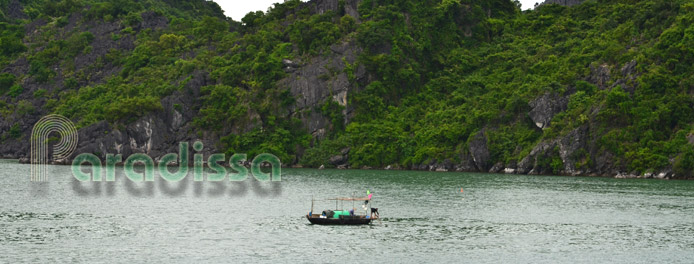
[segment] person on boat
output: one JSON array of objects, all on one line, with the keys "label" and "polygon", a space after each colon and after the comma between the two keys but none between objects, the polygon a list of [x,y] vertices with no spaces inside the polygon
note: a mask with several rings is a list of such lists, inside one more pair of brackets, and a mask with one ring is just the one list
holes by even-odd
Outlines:
[{"label": "person on boat", "polygon": [[374,214],[375,214],[377,219],[378,217],[379,219],[380,215],[378,211],[378,208],[371,208],[371,216],[369,216],[373,219]]}]

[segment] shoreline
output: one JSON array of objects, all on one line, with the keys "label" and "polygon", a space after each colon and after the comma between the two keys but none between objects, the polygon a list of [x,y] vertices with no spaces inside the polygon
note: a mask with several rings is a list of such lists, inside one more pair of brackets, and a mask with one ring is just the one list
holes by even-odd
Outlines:
[{"label": "shoreline", "polygon": [[[468,173],[493,174],[527,176],[543,176],[566,177],[606,178],[621,179],[638,179],[661,180],[694,180],[694,178],[680,177],[672,177],[671,173],[662,172],[657,174],[655,173],[646,173],[642,175],[637,175],[630,173],[625,173],[621,172],[616,174],[607,175],[603,174],[541,174],[517,173],[512,169],[507,169],[497,172],[470,171],[466,170],[453,170],[431,169],[427,170],[411,169],[393,168],[389,166],[382,168],[365,167],[361,168],[342,167],[332,168],[326,168],[322,166],[318,168],[310,167],[306,167],[299,165],[292,165],[288,166],[283,164],[280,168],[285,169],[301,169],[324,170],[350,170],[373,171],[409,171],[426,172],[449,173]],[[17,164],[30,165],[27,159],[12,159],[0,158],[0,161],[16,161]],[[58,166],[71,166],[70,164],[58,162],[54,162],[49,165]],[[178,167],[179,165],[175,163],[171,163],[166,167]],[[244,167],[250,168],[250,161],[245,161]],[[123,167],[124,163],[122,162],[115,164],[116,167]],[[219,164],[226,168],[231,168],[227,163]],[[209,168],[207,161],[203,163],[203,168]],[[265,168],[271,167],[264,163],[262,167]],[[188,167],[193,168],[194,166],[191,161]]]}]

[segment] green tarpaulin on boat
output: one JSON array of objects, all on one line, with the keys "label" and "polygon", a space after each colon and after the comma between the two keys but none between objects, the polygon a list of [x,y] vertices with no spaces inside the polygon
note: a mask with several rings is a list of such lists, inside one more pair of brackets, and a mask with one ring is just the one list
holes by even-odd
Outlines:
[{"label": "green tarpaulin on boat", "polygon": [[341,214],[342,215],[349,216],[350,214],[350,212],[348,211],[334,211],[333,219],[334,218],[339,218]]}]

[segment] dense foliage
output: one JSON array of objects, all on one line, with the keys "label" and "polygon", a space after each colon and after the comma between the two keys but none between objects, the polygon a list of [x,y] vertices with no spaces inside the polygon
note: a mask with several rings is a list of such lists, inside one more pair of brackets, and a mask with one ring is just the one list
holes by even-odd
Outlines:
[{"label": "dense foliage", "polygon": [[[363,0],[359,6],[359,19],[344,13],[345,1],[339,1],[341,10],[313,14],[308,5],[296,0],[274,5],[268,12],[251,12],[238,23],[224,18],[218,5],[203,1],[120,0],[116,1],[76,0],[48,1],[22,1],[28,19],[9,19],[6,12],[0,13],[0,67],[20,58],[27,58],[30,68],[26,76],[0,73],[0,88],[2,116],[21,110],[15,97],[23,92],[21,85],[28,77],[40,83],[54,82],[61,88],[33,95],[46,99],[45,107],[78,121],[80,128],[104,119],[112,123],[128,123],[147,113],[161,109],[161,98],[184,89],[195,72],[207,72],[216,84],[201,87],[202,104],[193,123],[200,129],[220,133],[220,143],[228,152],[273,153],[286,162],[315,166],[329,163],[329,158],[349,146],[349,160],[352,167],[397,165],[403,167],[443,160],[460,161],[474,136],[483,131],[493,163],[520,161],[539,142],[560,137],[579,127],[589,126],[602,151],[611,153],[619,167],[644,173],[672,166],[681,174],[694,170],[694,152],[686,139],[693,133],[694,41],[694,3],[685,0],[665,1],[599,0],[572,7],[545,5],[531,11],[521,11],[518,1],[448,0]],[[332,129],[324,140],[312,140],[298,120],[288,117],[288,108],[295,102],[287,90],[276,83],[287,76],[281,60],[321,56],[331,44],[354,40],[364,49],[356,64],[344,70],[352,77],[355,66],[364,67],[370,76],[368,84],[350,78],[359,92],[349,95],[349,106],[354,108],[355,115],[347,124],[340,105],[329,101],[316,109],[330,120]],[[135,46],[133,50],[112,49],[86,68],[75,65],[74,58],[92,52],[95,36],[88,31],[62,31],[79,12],[80,23],[118,23],[125,29],[109,37],[116,42],[131,38]],[[528,116],[529,102],[547,92],[570,96],[567,110],[554,117],[549,128],[539,129]],[[616,77],[599,87],[589,79],[594,69],[605,66],[613,76],[621,76],[620,68],[634,60],[637,64],[634,78],[615,85]],[[143,12],[153,11],[168,18],[170,26],[156,30],[139,28]],[[106,67],[119,69],[118,73],[97,84],[90,81],[92,69]],[[30,41],[25,37],[23,26],[38,18],[48,21]],[[592,167],[587,149],[579,152],[577,167]],[[541,162],[558,171],[563,165],[557,154]],[[0,1],[3,12],[9,0]]]},{"label": "dense foliage", "polygon": [[[506,162],[520,161],[541,140],[557,138],[580,126],[587,125],[597,134],[602,150],[613,154],[621,167],[641,172],[663,169],[674,159],[675,170],[688,173],[693,169],[692,149],[685,138],[692,133],[692,84],[691,80],[694,38],[694,4],[687,1],[591,1],[572,8],[550,5],[521,13],[507,1],[491,4],[491,17],[482,3],[470,9],[465,21],[458,21],[456,12],[465,1],[449,1],[421,3],[393,1],[378,8],[365,10],[363,14],[371,20],[360,25],[357,37],[366,48],[391,45],[389,52],[369,52],[360,61],[380,78],[351,99],[361,113],[333,140],[344,144],[325,142],[314,152],[336,153],[344,145],[352,146],[350,157],[353,166],[381,166],[397,164],[407,167],[436,160],[456,159],[466,152],[473,136],[485,128],[492,160]],[[529,101],[547,92],[566,94],[568,89],[573,90],[567,110],[554,118],[550,127],[543,130],[537,128],[528,118]],[[628,85],[637,87],[629,93],[620,85],[610,89],[598,89],[587,81],[593,67],[612,65],[612,76],[619,76],[621,67],[632,60],[638,62],[639,77]],[[563,166],[557,152],[555,158],[547,160],[547,165],[557,169]],[[480,22],[469,32],[463,32],[462,26],[476,20]],[[589,157],[576,167],[590,166]],[[326,163],[325,158],[312,164]],[[403,14],[409,14],[409,25]],[[362,6],[370,6],[369,0]]]}]

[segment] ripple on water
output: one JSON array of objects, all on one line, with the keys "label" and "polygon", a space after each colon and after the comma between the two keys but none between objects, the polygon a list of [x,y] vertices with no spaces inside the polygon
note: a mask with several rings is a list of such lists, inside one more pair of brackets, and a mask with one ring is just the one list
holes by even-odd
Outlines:
[{"label": "ripple on water", "polygon": [[[158,194],[150,196],[133,196],[118,186],[115,196],[82,196],[74,192],[69,167],[49,166],[61,180],[52,181],[40,191],[47,191],[42,197],[33,196],[27,183],[16,171],[28,171],[28,167],[0,162],[0,182],[7,191],[0,194],[0,246],[5,254],[0,254],[1,263],[70,261],[79,262],[239,262],[308,262],[333,260],[367,262],[474,262],[497,263],[508,261],[528,263],[549,262],[685,262],[694,258],[694,182],[617,180],[613,179],[390,171],[283,170],[282,193],[276,197],[261,196],[250,191],[244,195],[215,197],[186,195],[176,197]],[[313,226],[303,217],[311,207],[311,197],[324,198],[354,195],[367,189],[374,193],[374,207],[378,207],[382,218],[367,226]],[[314,209],[337,208],[334,202],[317,203]],[[74,251],[89,244],[93,251]]]},{"label": "ripple on water", "polygon": [[26,212],[0,212],[0,242],[13,243],[48,243],[63,240],[71,240],[92,239],[116,237],[133,233],[122,225],[114,218],[94,217],[96,216],[79,213],[48,213]]}]

